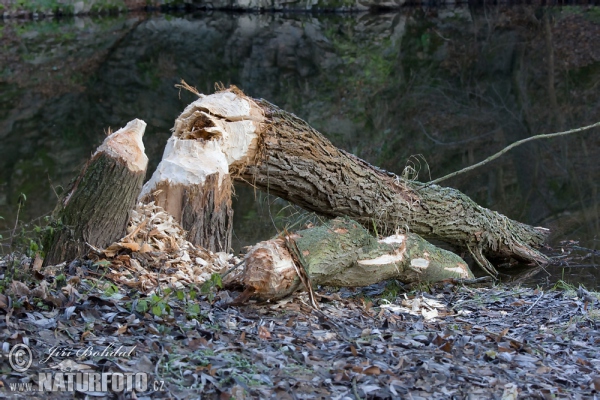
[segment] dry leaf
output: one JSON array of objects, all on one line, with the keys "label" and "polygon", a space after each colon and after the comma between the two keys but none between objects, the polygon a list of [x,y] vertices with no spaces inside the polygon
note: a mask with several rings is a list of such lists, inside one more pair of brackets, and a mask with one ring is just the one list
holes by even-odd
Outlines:
[{"label": "dry leaf", "polygon": [[268,329],[263,325],[261,325],[258,329],[258,333],[260,338],[266,340],[267,340],[271,338],[271,335]]},{"label": "dry leaf", "polygon": [[363,373],[367,375],[379,375],[381,372],[380,368],[376,366],[371,366],[363,370]]},{"label": "dry leaf", "polygon": [[43,262],[43,258],[40,257],[39,254],[36,254],[35,260],[34,260],[32,269],[36,272],[40,272],[42,267]]},{"label": "dry leaf", "polygon": [[8,298],[4,294],[0,294],[0,308],[5,309],[5,311],[8,306]]},{"label": "dry leaf", "polygon": [[30,292],[31,292],[29,288],[23,283],[19,281],[13,281],[10,286],[10,293],[14,294],[17,296],[29,296]]}]

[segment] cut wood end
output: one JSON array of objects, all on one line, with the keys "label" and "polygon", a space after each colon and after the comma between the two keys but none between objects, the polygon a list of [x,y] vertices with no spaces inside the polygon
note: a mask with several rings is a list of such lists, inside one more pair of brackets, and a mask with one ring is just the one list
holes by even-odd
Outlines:
[{"label": "cut wood end", "polygon": [[254,294],[260,298],[280,298],[292,293],[295,289],[298,283],[297,274],[293,264],[292,258],[284,244],[283,240],[279,239],[261,242],[251,249],[246,256],[246,268],[244,272],[243,281],[244,285],[255,290]]},{"label": "cut wood end", "polygon": [[463,279],[468,279],[472,277],[472,273],[471,272],[466,264],[458,263],[456,267],[445,267],[444,269],[448,271],[453,272],[457,274]]},{"label": "cut wood end", "polygon": [[150,180],[145,184],[139,197],[140,201],[146,202],[148,196],[164,186],[184,186],[203,185],[208,175],[219,174],[219,188],[228,172],[227,160],[214,141],[203,143],[192,140],[182,140],[172,136],[168,141],[164,151],[163,158]]},{"label": "cut wood end", "polygon": [[399,262],[403,261],[406,250],[404,246],[391,253],[382,255],[372,259],[358,260],[357,263],[361,265],[367,266],[378,265],[384,265],[395,264]]},{"label": "cut wood end", "polygon": [[403,243],[406,239],[406,236],[401,234],[394,234],[396,235],[389,236],[379,240],[379,243],[392,244],[399,244]]},{"label": "cut wood end", "polygon": [[142,139],[147,124],[142,120],[138,119],[134,119],[124,127],[106,137],[103,143],[99,146],[94,155],[103,152],[114,158],[122,159],[131,171],[137,172],[141,171],[145,171],[148,163],[148,158],[145,154],[145,148]]},{"label": "cut wood end", "polygon": [[424,270],[428,268],[430,263],[428,259],[422,258],[415,258],[411,260],[411,267],[414,269],[420,270]]},{"label": "cut wood end", "polygon": [[258,140],[265,118],[263,111],[251,98],[244,95],[238,90],[230,89],[200,98],[189,105],[177,119],[175,123],[173,136],[182,139],[188,139],[203,142],[215,142],[226,157],[229,165],[246,165],[253,159],[257,152]]}]

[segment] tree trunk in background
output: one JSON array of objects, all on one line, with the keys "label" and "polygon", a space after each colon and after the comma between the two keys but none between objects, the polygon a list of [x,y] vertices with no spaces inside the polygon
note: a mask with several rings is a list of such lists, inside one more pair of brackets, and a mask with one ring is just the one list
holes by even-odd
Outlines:
[{"label": "tree trunk in background", "polygon": [[104,248],[125,235],[130,210],[132,210],[141,189],[145,176],[148,159],[145,154],[142,139],[147,123],[137,119],[130,122],[123,128],[107,137],[82,170],[70,189],[66,192],[53,214],[53,220],[57,226],[52,237],[48,238],[48,249],[43,265],[52,265],[87,255],[90,249],[88,244],[98,248]]},{"label": "tree trunk in background", "polygon": [[232,284],[241,283],[256,297],[263,300],[278,299],[289,295],[300,287],[302,272],[296,268],[303,268],[313,285],[324,285],[342,287],[352,287],[365,286],[389,279],[397,279],[405,283],[420,282],[437,282],[446,279],[465,279],[474,278],[466,263],[456,254],[436,247],[415,234],[398,234],[378,240],[358,223],[346,218],[337,218],[321,226],[304,230],[279,238],[259,243],[249,250],[245,258],[246,266],[243,275],[231,282]]}]

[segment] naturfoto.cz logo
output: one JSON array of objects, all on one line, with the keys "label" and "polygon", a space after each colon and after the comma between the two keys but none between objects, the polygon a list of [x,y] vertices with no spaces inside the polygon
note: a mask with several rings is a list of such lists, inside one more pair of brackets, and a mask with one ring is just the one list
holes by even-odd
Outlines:
[{"label": "naturfoto.cz logo", "polygon": [[[161,391],[165,390],[163,381],[150,381],[147,373],[93,372],[61,371],[63,372],[38,372],[37,390],[45,392],[49,391],[84,392],[132,392]],[[115,355],[119,356],[130,355],[132,350],[128,352],[124,352],[121,347],[115,347],[112,344],[100,352],[90,347],[76,351],[72,349],[62,349],[55,347],[50,350],[50,355],[42,363],[46,363],[52,355],[75,356]],[[23,373],[31,367],[33,359],[32,351],[26,344],[18,344],[13,346],[8,355],[8,360],[11,367],[17,372]],[[10,391],[35,391],[33,383],[9,383]]]}]

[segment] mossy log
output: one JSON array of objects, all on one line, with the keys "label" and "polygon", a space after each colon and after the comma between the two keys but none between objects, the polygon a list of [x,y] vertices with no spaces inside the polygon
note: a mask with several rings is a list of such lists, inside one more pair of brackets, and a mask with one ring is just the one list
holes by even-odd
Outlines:
[{"label": "mossy log", "polygon": [[99,248],[104,248],[125,235],[130,210],[132,210],[142,187],[148,162],[142,139],[146,125],[144,121],[135,119],[119,130],[107,136],[83,168],[59,202],[53,214],[55,229],[52,237],[48,238],[48,250],[44,260],[44,265],[51,265],[81,257],[89,253],[90,245]]},{"label": "mossy log", "polygon": [[[227,151],[237,154],[236,163],[229,163],[229,172],[234,179],[283,198],[306,209],[328,217],[348,216],[368,229],[374,229],[387,236],[398,230],[415,233],[427,238],[441,240],[469,252],[481,267],[495,276],[496,270],[488,260],[513,258],[542,265],[548,259],[537,250],[550,232],[545,228],[535,227],[512,220],[503,215],[480,206],[458,190],[414,181],[380,169],[335,146],[307,123],[293,114],[280,109],[264,100],[252,99],[234,87],[210,96],[205,96],[188,106],[188,127],[207,126],[206,116],[210,114],[210,125],[221,131],[228,131],[233,136],[238,135],[238,139],[231,139],[231,143],[241,143],[242,147],[231,146]],[[206,106],[213,99],[221,103],[220,107],[209,110]],[[226,106],[222,101],[230,101],[243,107]]]},{"label": "mossy log", "polygon": [[358,223],[347,218],[336,218],[321,226],[304,230],[275,239],[259,243],[249,250],[245,258],[246,266],[240,282],[245,286],[248,294],[264,300],[283,298],[301,287],[302,272],[298,268],[303,268],[313,285],[322,285],[342,287],[353,287],[364,286],[390,279],[396,279],[406,283],[419,282],[435,282],[447,279],[468,279],[473,277],[468,265],[456,254],[436,247],[415,234],[397,234],[378,240]]}]

